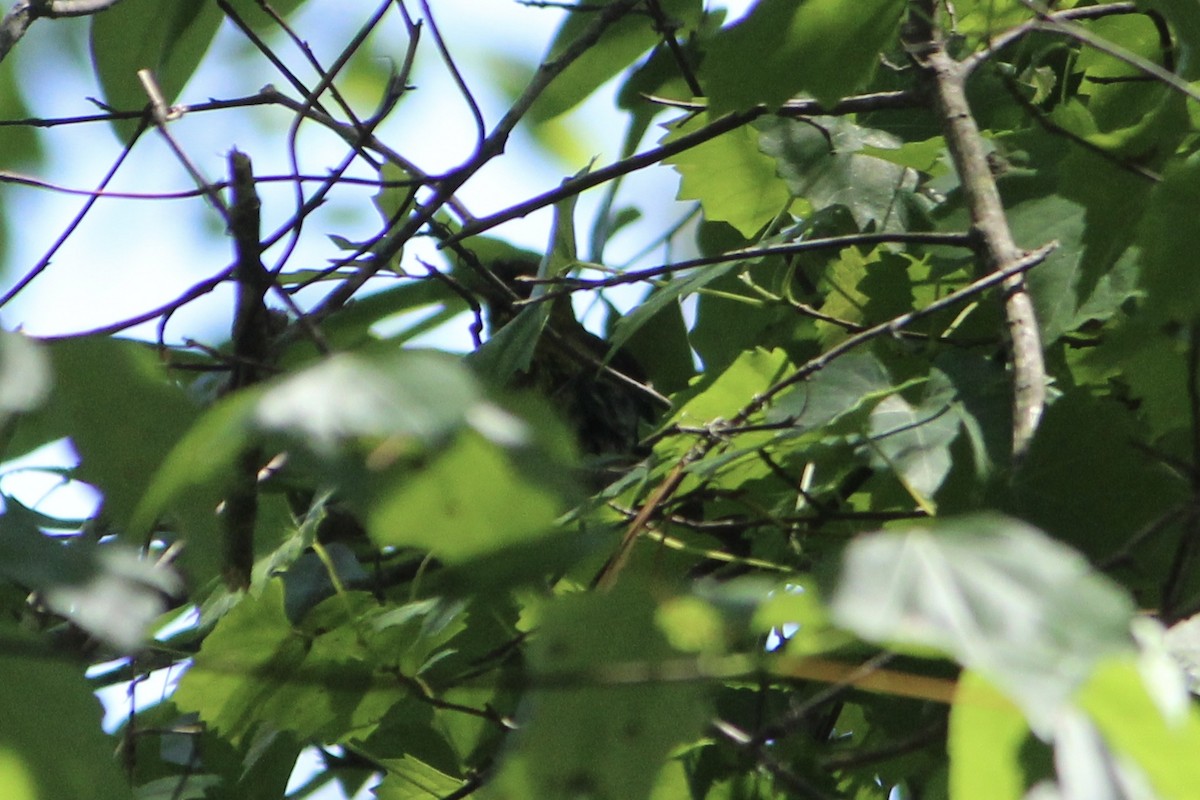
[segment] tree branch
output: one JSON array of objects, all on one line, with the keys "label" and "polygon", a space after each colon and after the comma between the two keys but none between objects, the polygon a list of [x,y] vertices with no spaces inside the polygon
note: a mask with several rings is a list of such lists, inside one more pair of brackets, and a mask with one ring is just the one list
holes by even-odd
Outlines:
[{"label": "tree branch", "polygon": [[19,0],[0,22],[0,61],[4,60],[11,50],[24,35],[34,20],[40,18],[62,18],[92,15],[115,5],[121,0]]},{"label": "tree branch", "polygon": [[[906,46],[930,86],[949,152],[956,168],[978,242],[979,255],[987,272],[1002,270],[1021,259],[1024,253],[1015,243],[993,174],[988,163],[981,134],[966,98],[965,83],[969,72],[949,55],[937,19],[939,4],[934,0],[912,0],[904,34]],[[1018,463],[1028,449],[1041,418],[1045,404],[1046,379],[1040,334],[1033,305],[1022,273],[1006,278],[1004,303],[1014,376],[1013,421],[1013,460]]]}]

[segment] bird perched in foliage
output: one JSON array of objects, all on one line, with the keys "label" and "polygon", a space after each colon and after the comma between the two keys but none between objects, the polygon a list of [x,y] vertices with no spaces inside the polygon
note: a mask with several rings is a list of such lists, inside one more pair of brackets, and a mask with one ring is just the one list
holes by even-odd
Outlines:
[{"label": "bird perched in foliage", "polygon": [[[562,294],[547,301],[551,307],[526,369],[514,378],[514,387],[531,389],[550,400],[573,429],[583,452],[604,461],[621,460],[638,453],[641,426],[659,416],[666,405],[648,384],[645,373],[635,359],[620,349],[609,358],[610,344],[589,331],[576,319],[569,295]],[[537,266],[532,260],[500,260],[489,265],[500,286],[492,284],[479,290],[487,311],[489,334],[493,336],[517,317],[523,307],[517,301],[530,299],[533,284],[518,278],[536,275]]]}]

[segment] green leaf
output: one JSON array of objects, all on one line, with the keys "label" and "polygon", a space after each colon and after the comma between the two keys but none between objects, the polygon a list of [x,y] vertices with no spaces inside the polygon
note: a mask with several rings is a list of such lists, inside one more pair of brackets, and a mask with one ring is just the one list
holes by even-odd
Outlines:
[{"label": "green leaf", "polygon": [[278,691],[283,681],[293,674],[304,658],[304,643],[291,627],[284,612],[282,581],[272,580],[266,584],[260,596],[243,598],[218,624],[204,642],[191,667],[181,680],[172,699],[181,710],[198,712],[205,722],[235,744],[248,734],[259,719],[260,706]]},{"label": "green leaf", "polygon": [[[514,446],[526,443],[530,429],[517,418],[483,400],[477,383],[458,358],[432,351],[384,349],[334,355],[310,367],[225,398],[206,412],[178,443],[146,489],[131,530],[147,531],[161,515],[169,514],[182,523],[192,550],[215,538],[216,506],[226,491],[236,458],[249,447],[270,444],[275,452],[288,450],[292,459],[362,503],[375,485],[367,478],[382,473],[399,458],[432,449],[452,440],[455,433],[469,424],[487,439]],[[377,462],[367,467],[364,449],[373,448]]]},{"label": "green leaf", "polygon": [[97,487],[104,495],[104,515],[119,528],[127,525],[143,493],[169,453],[196,418],[197,410],[178,385],[170,381],[150,346],[127,340],[90,337],[57,342],[50,348],[55,370],[56,387],[47,410],[58,418],[80,455],[81,463],[74,477]]},{"label": "green leaf", "polygon": [[[51,800],[80,797],[128,798],[132,795],[113,756],[116,741],[101,731],[102,710],[77,666],[41,650],[39,643],[6,623],[0,629],[5,645],[0,651],[0,706],[5,710],[0,719],[0,789],[6,799]],[[64,757],[64,745],[69,743],[69,757]]]},{"label": "green leaf", "polygon": [[1174,33],[1179,39],[1181,73],[1191,81],[1200,76],[1200,60],[1196,57],[1200,50],[1200,23],[1195,14],[1195,9],[1188,0],[1142,0],[1138,5],[1142,8],[1148,8],[1157,10],[1164,14],[1171,23]]},{"label": "green leaf", "polygon": [[897,36],[897,23],[906,3],[900,0],[759,0],[745,18],[718,33],[709,46],[700,76],[707,91],[713,114],[762,103],[773,108],[799,93],[810,94],[827,107],[866,84],[878,65],[878,54]]},{"label": "green leaf", "polygon": [[1076,700],[1091,718],[1111,749],[1140,767],[1158,797],[1168,800],[1185,800],[1193,797],[1200,782],[1200,767],[1193,755],[1200,747],[1200,713],[1190,704],[1181,709],[1181,713],[1168,715],[1154,702],[1135,663],[1128,657],[1114,656],[1103,661],[1079,691]]},{"label": "green leaf", "polygon": [[1026,787],[1021,761],[1021,748],[1029,734],[1029,729],[1020,710],[976,672],[968,669],[960,676],[954,702],[951,708],[947,746],[950,759],[950,791],[952,797],[975,797],[1020,798]]},{"label": "green leaf", "polygon": [[466,434],[416,474],[401,474],[392,485],[378,491],[371,502],[367,525],[372,539],[380,546],[420,547],[447,561],[459,561],[546,537],[556,517],[566,510],[563,498],[550,487],[536,483],[498,448],[478,435]]},{"label": "green leaf", "polygon": [[1160,319],[1190,321],[1200,316],[1200,272],[1181,267],[1190,262],[1200,246],[1200,229],[1193,224],[1195,211],[1200,200],[1200,155],[1193,155],[1185,161],[1170,166],[1153,192],[1137,235],[1137,241],[1142,251],[1142,283],[1147,293],[1146,310]]},{"label": "green leaf", "polygon": [[[1083,392],[1072,392],[1050,405],[1020,472],[1014,478],[1014,491],[1008,506],[1013,512],[1101,562],[1123,552],[1136,533],[1186,496],[1186,486],[1134,443],[1145,440],[1145,434],[1134,418],[1115,402],[1095,400]],[[1140,547],[1129,553],[1145,583],[1137,587],[1150,591],[1165,572],[1170,556],[1160,552],[1161,548]]]},{"label": "green leaf", "polygon": [[845,644],[848,636],[845,632],[835,629],[830,623],[828,610],[819,598],[815,587],[808,581],[789,580],[787,586],[769,591],[759,606],[755,609],[751,626],[753,630],[765,634],[794,628],[795,632],[787,637],[786,651],[789,655],[799,657],[827,652]]},{"label": "green leaf", "polygon": [[381,759],[380,763],[387,769],[386,776],[374,790],[374,796],[379,800],[437,800],[452,794],[463,787],[462,779],[448,775],[417,759],[408,757],[397,759]]},{"label": "green leaf", "polygon": [[[822,285],[828,287],[828,292],[819,310],[824,314],[852,325],[864,325],[867,321],[866,309],[872,298],[862,284],[866,283],[869,275],[868,264],[879,264],[875,258],[877,251],[864,255],[858,247],[849,247],[842,250],[828,265],[822,275]],[[847,338],[850,334],[845,326],[818,319],[815,324],[821,344],[827,348]]]},{"label": "green leaf", "polygon": [[[530,119],[536,122],[544,121],[568,111],[588,97],[603,84],[614,77],[657,43],[661,37],[655,30],[650,16],[643,14],[626,14],[605,30],[598,43],[587,50],[558,76],[536,101],[530,111]],[[553,60],[574,43],[595,20],[598,13],[592,11],[581,11],[567,15],[556,35],[545,60]],[[683,29],[674,32],[678,36],[700,20],[701,4],[698,0],[664,0],[660,5],[667,18],[683,23]],[[610,5],[614,0],[602,0],[600,6]]]},{"label": "green leaf", "polygon": [[738,266],[740,262],[728,262],[700,268],[683,277],[676,278],[652,290],[650,294],[629,313],[621,316],[615,323],[610,341],[610,347],[615,350],[620,348],[644,325],[668,309],[678,305],[681,299],[700,290],[711,282],[723,276]]},{"label": "green leaf", "polygon": [[1009,213],[1009,223],[1018,245],[1028,250],[1039,248],[1052,241],[1057,241],[1059,246],[1045,261],[1029,274],[1028,281],[1044,345],[1048,346],[1077,325],[1077,311],[1082,299],[1079,295],[1080,274],[1084,229],[1084,208],[1055,195],[1048,195],[1017,204]]},{"label": "green leaf", "polygon": [[1129,626],[1135,608],[1126,594],[1108,579],[1093,572],[1082,557],[1028,525],[996,515],[982,513],[894,533],[879,533],[853,541],[844,553],[841,572],[829,596],[832,619],[867,640],[888,645],[935,649],[952,655],[959,663],[980,673],[1021,707],[1035,731],[1046,732],[1054,717],[1103,656],[1132,650]]},{"label": "green leaf", "polygon": [[789,365],[786,353],[780,350],[767,351],[756,349],[745,353],[717,377],[701,381],[691,391],[692,397],[685,402],[672,418],[673,422],[684,425],[705,425],[721,419],[731,419],[756,393],[766,389],[782,377]]},{"label": "green leaf", "polygon": [[[759,150],[759,134],[753,127],[743,126],[668,158],[665,162],[673,165],[681,177],[677,200],[699,200],[708,220],[727,222],[746,238],[752,238],[768,223],[781,214],[791,200],[787,185],[778,177],[774,160]],[[713,119],[707,112],[685,118],[671,128],[670,133],[661,140],[666,143],[706,126]]]},{"label": "green leaf", "polygon": [[955,33],[973,38],[992,37],[1006,29],[1029,19],[1033,13],[1021,0],[967,0],[956,4],[956,18]]},{"label": "green leaf", "polygon": [[817,430],[895,391],[891,377],[878,359],[868,353],[855,352],[835,360],[806,380],[781,394],[768,410],[767,419],[773,422],[789,419],[798,430]]},{"label": "green leaf", "polygon": [[893,148],[899,146],[900,140],[888,133],[856,125],[847,118],[833,117],[816,117],[806,121],[773,118],[759,123],[761,150],[776,160],[778,172],[794,196],[807,199],[815,212],[837,204],[846,205],[860,229],[867,229],[873,222],[875,230],[894,231],[905,230],[908,226],[908,211],[906,197],[916,187],[916,173],[906,167],[863,153],[868,148]]},{"label": "green leaf", "polygon": [[520,312],[485,343],[466,357],[465,362],[477,372],[484,380],[493,385],[503,385],[513,376],[529,368],[536,348],[550,315],[551,303],[542,302],[522,308]]},{"label": "green leaf", "polygon": [[346,353],[332,356],[307,369],[266,385],[254,406],[253,425],[263,432],[290,435],[318,452],[331,452],[341,443],[357,437],[391,437],[425,443],[435,442],[461,427],[469,411],[480,399],[478,386],[458,358],[432,351],[396,351],[373,354]]},{"label": "green leaf", "polygon": [[[338,349],[349,350],[368,344],[373,339],[372,328],[377,325],[388,325],[391,318],[436,306],[444,311],[456,313],[467,310],[466,302],[444,282],[439,280],[415,280],[356,299],[324,321],[321,328],[327,340]],[[287,367],[313,358],[311,343],[303,342],[287,352],[280,361]],[[428,317],[422,317],[421,321],[405,329],[403,335],[390,337],[392,342],[399,343],[413,330],[423,324]]]},{"label": "green leaf", "polygon": [[652,674],[659,661],[673,656],[654,620],[655,606],[646,595],[629,590],[605,595],[577,595],[558,598],[545,609],[530,658],[534,686],[546,685],[529,693],[522,714],[527,721],[515,735],[496,780],[498,796],[555,800],[583,796],[636,799],[647,798],[671,748],[698,735],[707,717],[704,687],[690,683],[622,680],[622,675]]},{"label": "green leaf", "polygon": [[[221,23],[222,15],[216,4],[202,0],[174,0],[165,6],[158,0],[124,0],[91,17],[91,48],[93,65],[107,103],[115,109],[125,111],[143,109],[150,100],[136,74],[141,69],[151,70],[166,103],[173,103],[200,63]],[[113,123],[122,139],[128,137],[137,126],[137,121],[125,120]]]},{"label": "green leaf", "polygon": [[930,499],[942,484],[951,467],[950,446],[959,434],[960,420],[950,407],[951,398],[944,394],[927,398],[916,407],[897,394],[886,397],[872,410],[869,419],[870,447],[873,454],[895,474],[905,488],[921,506],[930,507]]},{"label": "green leaf", "polygon": [[619,349],[623,349],[644,371],[649,381],[658,392],[669,395],[684,388],[696,372],[688,336],[687,326],[679,299],[688,290],[679,288],[675,284],[688,282],[694,275],[655,288],[629,313],[618,316],[609,337],[609,358]]}]

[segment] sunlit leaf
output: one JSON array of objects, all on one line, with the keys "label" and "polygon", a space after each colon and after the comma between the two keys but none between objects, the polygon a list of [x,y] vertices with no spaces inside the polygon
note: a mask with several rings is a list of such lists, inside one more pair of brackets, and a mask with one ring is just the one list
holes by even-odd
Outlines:
[{"label": "sunlit leaf", "polygon": [[1077,699],[1113,751],[1129,759],[1142,771],[1158,797],[1181,800],[1194,796],[1196,786],[1200,783],[1200,767],[1190,755],[1200,746],[1200,716],[1193,707],[1188,707],[1181,718],[1168,718],[1154,702],[1144,686],[1142,677],[1130,659],[1115,656],[1102,661],[1095,673],[1079,691]]},{"label": "sunlit leaf", "polygon": [[374,791],[374,796],[380,800],[435,800],[452,794],[463,786],[463,781],[446,774],[414,758],[407,757],[400,759],[384,759],[380,761],[387,769],[387,774],[385,778]]},{"label": "sunlit leaf", "polygon": [[949,723],[948,747],[950,759],[950,790],[953,797],[991,796],[998,798],[1020,798],[1025,787],[1020,750],[1030,731],[1021,711],[976,672],[968,670],[960,676]]},{"label": "sunlit leaf", "polygon": [[[787,185],[778,177],[774,160],[759,150],[759,133],[752,127],[741,127],[665,160],[676,168],[681,177],[678,200],[699,200],[708,220],[727,222],[746,238],[751,238],[784,210],[791,199]],[[701,113],[674,126],[663,142],[669,142],[698,129],[711,122],[709,115]]]}]

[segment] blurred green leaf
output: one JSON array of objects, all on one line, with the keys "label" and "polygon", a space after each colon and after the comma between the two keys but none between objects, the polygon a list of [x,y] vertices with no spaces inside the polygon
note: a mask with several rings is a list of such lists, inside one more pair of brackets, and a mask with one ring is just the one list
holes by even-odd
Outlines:
[{"label": "blurred green leaf", "polygon": [[[0,650],[0,705],[5,711],[0,717],[0,790],[6,790],[5,797],[37,800],[78,797],[128,798],[132,796],[113,755],[116,742],[100,730],[102,710],[76,665],[51,657],[37,640],[22,633],[9,624],[0,625],[5,644]],[[64,757],[64,747],[69,747],[69,758]]]},{"label": "blurred green leaf", "polygon": [[53,379],[50,362],[42,348],[22,334],[0,331],[0,427],[6,425],[11,415],[32,410],[41,405],[49,393]]},{"label": "blurred green leaf", "polygon": [[530,693],[523,713],[527,721],[513,738],[490,796],[543,798],[550,800],[580,796],[638,798],[648,797],[662,762],[672,747],[698,735],[706,718],[705,690],[697,684],[629,680],[625,678],[652,674],[658,661],[673,655],[654,621],[655,607],[648,597],[638,592],[622,591],[606,595],[578,595],[559,598],[544,610],[531,661],[535,682],[547,685]]},{"label": "blurred green leaf", "polygon": [[357,437],[394,437],[430,443],[448,435],[464,423],[467,413],[480,400],[478,386],[456,358],[431,351],[396,351],[392,353],[366,354],[339,354],[298,373],[265,386],[255,405],[251,424],[263,432],[290,435],[317,451],[329,453],[342,442]]},{"label": "blurred green leaf", "polygon": [[980,797],[1015,798],[1022,797],[1026,786],[1020,751],[1030,732],[1021,711],[975,671],[967,670],[960,677],[950,716],[948,742],[950,761],[950,791],[952,797]]},{"label": "blurred green leaf", "polygon": [[563,498],[553,490],[532,480],[498,447],[477,435],[463,434],[453,446],[438,455],[415,475],[400,475],[393,484],[379,491],[369,505],[368,529],[373,540],[380,546],[420,547],[445,560],[455,562],[546,537],[556,517],[567,509]]},{"label": "blurred green leaf", "polygon": [[1035,730],[1045,732],[1059,710],[1103,657],[1133,649],[1128,627],[1135,608],[1118,586],[1092,570],[1081,556],[1022,522],[996,515],[974,515],[898,532],[876,534],[853,541],[844,554],[841,572],[829,595],[832,619],[865,639],[887,645],[937,649],[952,655],[958,662],[980,673],[1021,707]]},{"label": "blurred green leaf", "polygon": [[1200,781],[1200,767],[1190,754],[1200,748],[1200,715],[1192,705],[1184,706],[1179,713],[1169,714],[1156,704],[1144,685],[1144,679],[1130,658],[1114,655],[1100,663],[1092,676],[1079,690],[1077,701],[1094,723],[1109,747],[1141,769],[1157,796],[1171,800],[1192,798]]},{"label": "blurred green leaf", "polygon": [[170,380],[150,346],[127,340],[90,337],[60,341],[50,347],[55,372],[55,389],[46,410],[73,442],[81,460],[75,478],[95,485],[104,495],[104,514],[115,526],[127,525],[143,493],[169,453],[199,414],[182,389]]}]

